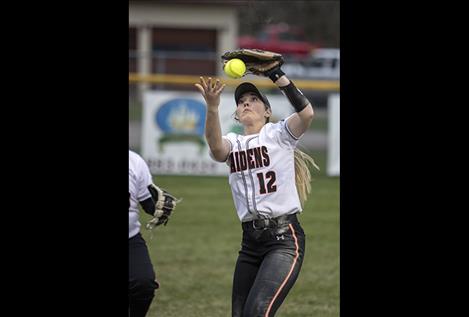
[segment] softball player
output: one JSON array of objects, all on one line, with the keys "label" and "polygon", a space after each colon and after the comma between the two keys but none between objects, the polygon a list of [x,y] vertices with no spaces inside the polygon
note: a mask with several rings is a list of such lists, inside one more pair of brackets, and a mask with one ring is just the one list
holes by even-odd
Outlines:
[{"label": "softball player", "polygon": [[152,183],[152,177],[145,161],[136,153],[129,150],[129,317],[144,317],[147,312],[154,297],[154,292],[159,286],[155,278],[155,275],[146,244],[140,233],[139,211],[138,204],[139,202],[145,211],[153,216],[155,209],[155,204],[151,194],[148,188]]},{"label": "softball player", "polygon": [[229,181],[237,213],[242,224],[243,238],[234,274],[232,294],[232,317],[269,317],[274,315],[297,279],[303,260],[305,249],[305,235],[297,217],[310,189],[310,175],[307,163],[315,165],[311,158],[295,148],[299,139],[308,128],[312,120],[314,112],[311,104],[279,68],[263,76],[269,76],[289,100],[296,112],[280,122],[274,124],[269,122],[272,111],[269,101],[252,83],[244,82],[235,89],[236,113],[235,117],[244,127],[244,135],[232,133],[222,136],[219,122],[218,109],[220,101],[220,95],[225,86],[218,80],[200,78],[200,83],[195,84],[207,103],[207,111],[205,135],[210,148],[212,158],[217,161],[226,163],[230,168]]}]

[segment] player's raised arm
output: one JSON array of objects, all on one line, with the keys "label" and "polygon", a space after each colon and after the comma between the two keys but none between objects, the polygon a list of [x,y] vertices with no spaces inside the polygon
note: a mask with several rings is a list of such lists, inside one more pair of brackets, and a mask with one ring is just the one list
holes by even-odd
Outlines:
[{"label": "player's raised arm", "polygon": [[290,103],[296,110],[296,114],[292,116],[288,119],[287,124],[291,132],[297,137],[299,137],[307,130],[311,123],[314,115],[314,111],[310,102],[299,89],[297,89],[293,82],[287,78],[287,77],[280,68],[273,71],[269,76],[274,83],[280,88],[282,92],[288,99]]},{"label": "player's raised arm", "polygon": [[199,83],[195,84],[196,87],[205,99],[207,106],[207,112],[205,126],[205,135],[212,154],[215,160],[222,162],[226,160],[230,150],[230,146],[228,142],[222,139],[221,127],[220,126],[218,110],[220,103],[220,95],[226,85],[221,83],[219,79],[215,80],[209,77],[207,81],[201,76]]},{"label": "player's raised arm", "polygon": [[280,69],[284,62],[283,56],[277,53],[258,49],[241,49],[227,52],[221,58],[227,60],[235,58],[243,60],[246,64],[247,73],[251,73],[256,75],[268,77],[280,88],[282,92],[288,99],[291,104],[296,110],[296,114],[290,117],[287,122],[288,127],[294,136],[299,137],[307,130],[312,120],[314,114],[312,106],[309,101],[286,76],[284,72]]}]

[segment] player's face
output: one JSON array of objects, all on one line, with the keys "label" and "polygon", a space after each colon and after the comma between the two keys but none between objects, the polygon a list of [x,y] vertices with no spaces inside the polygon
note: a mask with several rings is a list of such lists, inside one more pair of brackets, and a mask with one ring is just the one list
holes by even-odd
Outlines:
[{"label": "player's face", "polygon": [[248,92],[242,95],[238,102],[237,108],[236,113],[237,111],[237,116],[239,120],[242,124],[247,123],[251,123],[256,121],[260,121],[265,122],[267,116],[269,115],[264,103],[256,94]]}]

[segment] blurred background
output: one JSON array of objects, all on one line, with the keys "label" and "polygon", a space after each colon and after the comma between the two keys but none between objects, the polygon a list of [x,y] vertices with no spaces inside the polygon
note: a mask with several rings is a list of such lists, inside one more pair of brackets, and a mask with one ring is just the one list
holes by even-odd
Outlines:
[{"label": "blurred background", "polygon": [[[129,1],[129,148],[141,154],[150,164],[155,183],[184,198],[167,227],[142,232],[147,241],[161,287],[152,305],[149,316],[230,316],[232,274],[240,246],[241,230],[226,177],[214,171],[224,167],[212,162],[201,166],[207,156],[201,131],[194,122],[203,122],[203,114],[198,109],[197,92],[194,86],[200,76],[220,77],[227,85],[223,94],[232,99],[234,88],[242,81],[227,78],[222,69],[220,56],[227,51],[239,48],[257,48],[282,53],[286,62],[282,68],[313,104],[316,115],[310,128],[300,141],[299,148],[313,156],[321,168],[319,172],[313,171],[312,193],[300,218],[307,237],[307,249],[302,271],[297,283],[278,312],[277,316],[339,316],[339,165],[340,32],[340,1],[213,1],[208,0],[188,1]],[[252,81],[271,98],[284,98],[269,79],[248,76],[242,79]],[[170,160],[178,155],[176,145],[167,145],[169,141],[195,144],[193,153],[189,144],[183,151],[185,162]],[[171,120],[171,109],[177,110],[179,120]],[[174,126],[165,128],[161,121],[167,118]],[[162,161],[160,157],[169,157],[168,161]],[[159,137],[159,146],[153,145]],[[186,133],[191,126],[194,132]],[[181,127],[175,135],[175,127]],[[149,219],[143,214],[143,222]]]}]

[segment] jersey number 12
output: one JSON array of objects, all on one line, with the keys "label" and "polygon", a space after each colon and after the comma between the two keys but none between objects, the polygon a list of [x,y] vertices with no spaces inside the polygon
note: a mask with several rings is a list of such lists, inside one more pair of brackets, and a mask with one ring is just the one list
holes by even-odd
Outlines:
[{"label": "jersey number 12", "polygon": [[[260,190],[260,194],[262,194],[271,193],[276,191],[277,187],[275,184],[276,179],[276,175],[274,171],[270,171],[265,174],[265,178],[264,177],[263,173],[257,173],[257,176],[259,180]],[[264,179],[268,179],[267,186],[265,185],[265,181]]]}]

